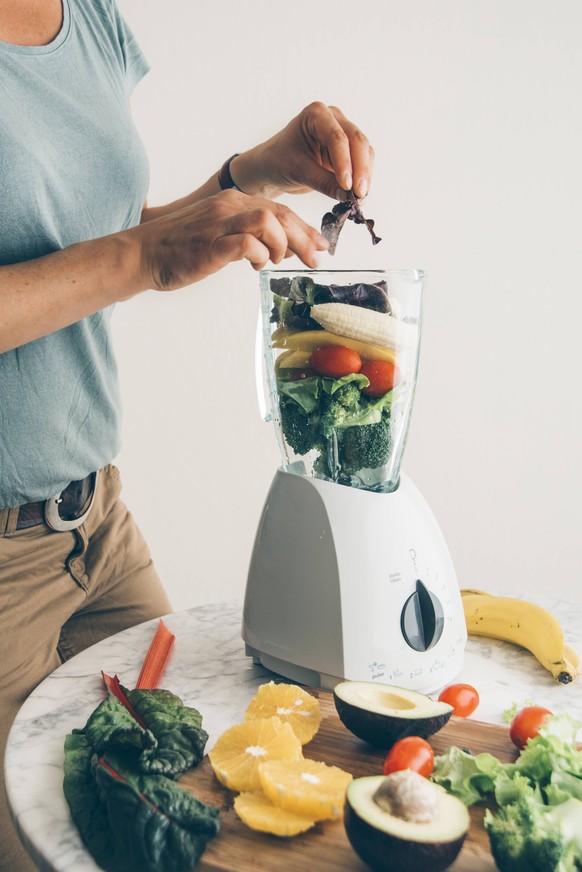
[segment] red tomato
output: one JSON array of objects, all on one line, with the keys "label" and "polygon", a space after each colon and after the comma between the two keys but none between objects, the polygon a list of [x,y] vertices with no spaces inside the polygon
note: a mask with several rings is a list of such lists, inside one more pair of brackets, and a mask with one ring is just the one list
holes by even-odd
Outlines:
[{"label": "red tomato", "polygon": [[514,745],[521,750],[524,748],[528,740],[538,735],[540,728],[552,712],[545,708],[537,706],[527,706],[518,712],[515,716],[510,726],[510,738]]},{"label": "red tomato", "polygon": [[434,753],[432,748],[426,740],[416,736],[411,736],[398,740],[392,747],[386,757],[383,767],[383,774],[387,775],[394,772],[406,769],[410,769],[427,778],[431,775],[434,765]]},{"label": "red tomato", "polygon": [[400,372],[392,361],[386,360],[372,360],[364,363],[361,367],[360,372],[368,378],[370,385],[362,389],[363,394],[373,397],[381,397],[391,390],[400,380]]},{"label": "red tomato", "polygon": [[453,714],[462,717],[466,717],[475,711],[479,704],[479,695],[476,689],[470,685],[466,684],[454,684],[445,688],[439,695],[438,700],[447,703],[453,707]]},{"label": "red tomato", "polygon": [[360,371],[362,364],[360,356],[355,350],[339,345],[327,345],[317,349],[311,354],[309,362],[312,369],[320,375],[333,378],[338,378],[353,373],[357,373]]}]

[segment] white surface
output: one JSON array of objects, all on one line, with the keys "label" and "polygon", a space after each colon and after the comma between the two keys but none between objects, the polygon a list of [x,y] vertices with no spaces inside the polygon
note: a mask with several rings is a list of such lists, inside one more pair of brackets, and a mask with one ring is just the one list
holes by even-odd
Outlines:
[{"label": "white surface", "polygon": [[[153,620],[98,643],[59,668],[38,687],[21,708],[9,737],[6,758],[6,781],[13,814],[26,846],[43,872],[95,872],[98,868],[84,849],[76,829],[71,823],[62,788],[64,738],[74,728],[81,728],[105,694],[100,677],[101,670],[119,676],[123,685],[133,687],[158,622]],[[240,637],[240,608],[236,606],[209,605],[169,616],[165,621],[177,638],[162,684],[179,695],[185,703],[199,709],[209,735],[208,750],[225,728],[243,719],[246,707],[259,684],[272,677],[266,670],[251,665]],[[473,718],[501,724],[504,709],[517,702],[521,707],[529,698],[557,713],[565,710],[582,721],[582,697],[576,684],[565,687],[557,684],[529,653],[507,643],[469,637],[464,667],[457,679],[477,686],[481,702]],[[567,642],[582,651],[582,607],[551,599],[535,599],[561,621]]]},{"label": "white surface", "polygon": [[[118,0],[152,63],[152,71],[133,95],[133,112],[151,158],[151,204],[166,202],[185,193],[218,169],[226,157],[271,135],[313,98],[337,104],[367,132],[376,150],[376,174],[366,207],[384,241],[373,249],[364,229],[346,226],[333,264],[339,267],[421,267],[429,272],[425,325],[418,391],[404,467],[428,500],[444,532],[462,585],[542,594],[547,591],[581,603],[582,525],[581,392],[577,387],[582,316],[580,227],[582,128],[580,107],[582,4],[577,0],[479,0],[395,0],[274,3],[270,0],[198,2],[188,0]],[[150,542],[158,567],[177,609],[217,599],[234,601],[242,596],[258,516],[278,460],[274,434],[259,418],[254,385],[253,348],[258,299],[258,276],[240,263],[194,288],[174,294],[149,294],[118,307],[115,323],[126,410],[122,467],[126,496]],[[306,220],[317,224],[329,203],[322,196],[286,198]]]}]

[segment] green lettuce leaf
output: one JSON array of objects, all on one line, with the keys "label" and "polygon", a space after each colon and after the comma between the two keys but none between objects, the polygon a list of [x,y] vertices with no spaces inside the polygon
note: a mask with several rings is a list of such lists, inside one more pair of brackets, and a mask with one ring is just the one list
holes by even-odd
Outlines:
[{"label": "green lettuce leaf", "polygon": [[358,373],[351,373],[338,379],[334,379],[321,376],[312,376],[294,381],[279,380],[277,387],[280,394],[291,398],[309,415],[319,407],[319,398],[322,392],[332,395],[341,387],[353,382],[361,389],[370,385],[367,377]]},{"label": "green lettuce leaf", "polygon": [[565,784],[569,784],[568,796],[579,796],[582,789],[582,752],[576,748],[576,735],[582,725],[566,713],[550,717],[541,728],[539,735],[528,741],[515,764],[518,771],[540,787],[548,804],[555,804],[556,800],[563,801]]},{"label": "green lettuce leaf", "polygon": [[520,704],[516,702],[512,703],[512,705],[503,711],[502,716],[503,723],[510,725],[517,714],[523,707],[537,705],[532,699],[528,697]]},{"label": "green lettuce leaf", "polygon": [[577,749],[576,736],[582,725],[566,713],[550,717],[542,727],[538,736],[528,741],[515,763],[503,764],[492,755],[484,753],[474,756],[456,747],[449,748],[445,754],[435,758],[433,780],[461,799],[469,806],[493,794],[499,806],[507,805],[525,796],[528,802],[532,799],[544,805],[557,805],[572,797],[582,800],[582,751]]},{"label": "green lettuce leaf", "polygon": [[543,805],[543,797],[540,788],[536,785],[527,777],[519,773],[514,764],[507,764],[500,767],[495,779],[494,792],[496,801],[499,806],[503,806],[517,801],[521,796],[525,796]]},{"label": "green lettuce leaf", "polygon": [[443,786],[450,793],[456,796],[469,806],[482,800],[494,793],[496,779],[503,767],[502,763],[492,754],[484,753],[473,755],[462,750],[457,747],[453,746],[442,755],[435,758],[431,780]]}]

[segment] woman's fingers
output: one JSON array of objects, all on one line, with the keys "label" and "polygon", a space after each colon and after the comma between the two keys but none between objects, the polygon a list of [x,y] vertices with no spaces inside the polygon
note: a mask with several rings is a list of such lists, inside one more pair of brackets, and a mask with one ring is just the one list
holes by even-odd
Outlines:
[{"label": "woman's fingers", "polygon": [[266,265],[270,258],[270,253],[268,247],[250,233],[231,233],[216,240],[213,247],[214,254],[225,263],[246,259],[255,270],[260,270]]},{"label": "woman's fingers", "polygon": [[333,171],[340,186],[346,190],[351,190],[353,182],[352,163],[348,136],[330,108],[320,103],[315,103],[306,109],[304,121],[306,132],[315,144],[323,166],[328,155],[330,167]]},{"label": "woman's fingers", "polygon": [[261,243],[267,251],[267,257],[274,263],[279,263],[283,258],[288,246],[286,234],[281,224],[267,207],[258,207],[235,213],[225,223],[223,230],[224,235],[239,235],[251,237]]},{"label": "woman's fingers", "polygon": [[[227,236],[234,235],[250,236],[262,244],[267,253],[266,259],[277,265],[286,257],[295,254],[308,266],[315,268],[318,264],[317,252],[325,250],[328,246],[327,241],[313,228],[308,225],[287,207],[280,204],[273,203],[266,206],[262,205],[235,213],[225,223],[223,235]],[[253,260],[247,256],[247,248],[253,252],[259,252],[259,248],[252,246],[247,240],[245,251],[240,255],[254,264],[267,262],[262,255]]]},{"label": "woman's fingers", "polygon": [[339,108],[331,105],[330,110],[346,134],[349,143],[352,171],[352,188],[357,197],[365,197],[369,190],[373,170],[374,152],[365,134],[353,123],[348,119]]},{"label": "woman's fingers", "polygon": [[247,259],[255,269],[262,269],[268,261],[278,265],[286,256],[297,255],[308,268],[318,267],[317,252],[328,249],[328,243],[317,230],[305,222],[285,205],[233,191],[224,192],[156,219],[145,222],[127,232],[129,237],[136,237],[139,242],[141,264],[150,286],[159,290],[172,290],[200,280],[222,268],[232,261]]},{"label": "woman's fingers", "polygon": [[331,170],[340,186],[345,190],[353,189],[357,197],[364,197],[368,193],[373,167],[373,151],[367,138],[361,130],[343,114],[339,108],[319,103],[315,103],[305,109],[304,122],[306,132],[313,142],[319,154],[319,160],[323,168]]}]

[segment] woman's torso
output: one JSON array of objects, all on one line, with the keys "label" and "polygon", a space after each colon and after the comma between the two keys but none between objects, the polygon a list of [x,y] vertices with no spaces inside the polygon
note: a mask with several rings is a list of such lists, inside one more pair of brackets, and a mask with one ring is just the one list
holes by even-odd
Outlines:
[{"label": "woman's torso", "polygon": [[[44,37],[57,27],[57,34],[44,43],[42,27],[34,44],[0,41],[0,265],[21,262],[49,254],[72,244],[123,230],[138,223],[147,192],[148,172],[146,156],[127,108],[131,91],[148,66],[112,0],[63,0],[58,22],[51,0],[52,13],[43,18]],[[116,370],[109,332],[110,310],[106,310],[0,356],[0,508],[51,496],[71,480],[77,480],[112,459],[119,449],[120,404]],[[28,37],[15,20],[0,19],[0,36],[10,33],[12,39]]]}]

